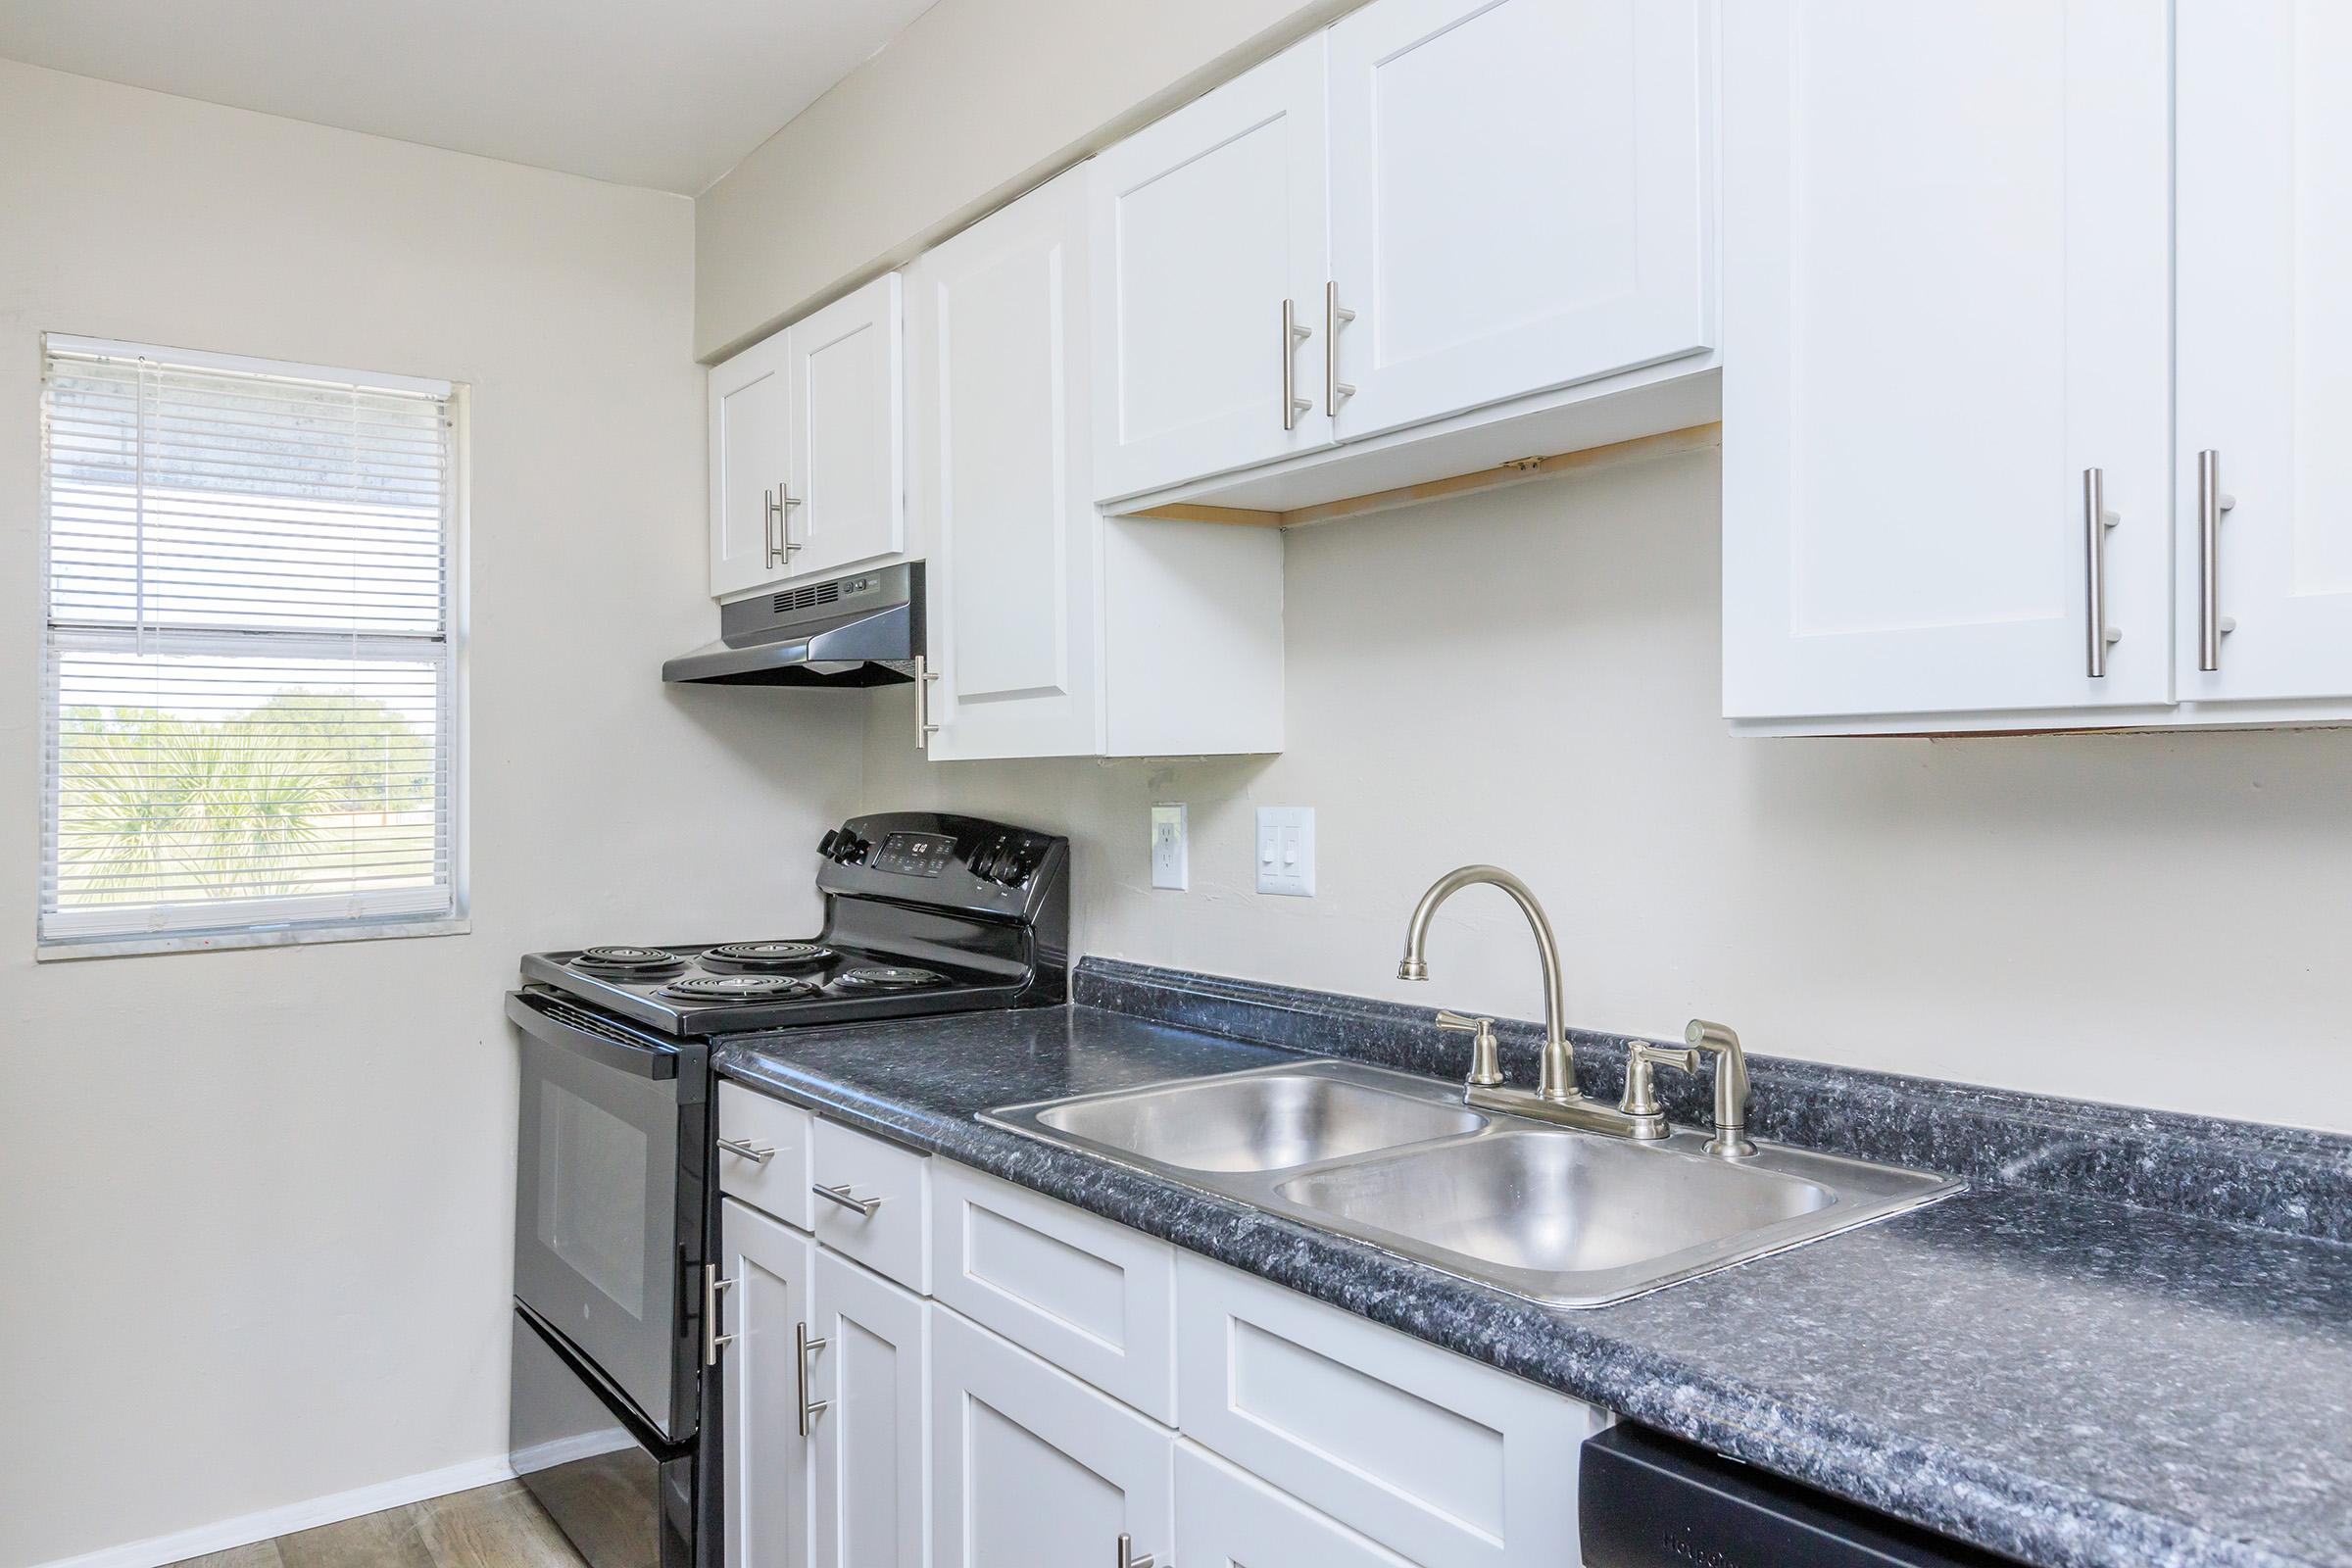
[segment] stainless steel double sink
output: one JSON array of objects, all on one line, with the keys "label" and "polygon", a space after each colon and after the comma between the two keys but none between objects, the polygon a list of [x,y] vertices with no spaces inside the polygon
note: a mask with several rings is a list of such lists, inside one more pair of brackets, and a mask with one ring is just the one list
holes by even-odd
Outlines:
[{"label": "stainless steel double sink", "polygon": [[1443,1083],[1356,1063],[1321,1059],[1129,1090],[992,1109],[981,1120],[1369,1243],[1398,1255],[1556,1307],[1604,1305],[1897,1213],[1959,1190],[1960,1183],[1939,1175],[1768,1144],[1739,1161],[1706,1154],[1704,1134],[1678,1130],[1665,1139],[1639,1143],[1469,1108]]}]

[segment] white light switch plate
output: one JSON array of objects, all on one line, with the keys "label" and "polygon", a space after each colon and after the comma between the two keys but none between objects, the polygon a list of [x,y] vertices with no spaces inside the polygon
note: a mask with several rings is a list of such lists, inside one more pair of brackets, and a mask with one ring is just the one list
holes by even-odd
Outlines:
[{"label": "white light switch plate", "polygon": [[1261,807],[1256,809],[1256,889],[1260,894],[1305,897],[1315,896],[1315,812],[1311,807]]},{"label": "white light switch plate", "polygon": [[1153,804],[1151,809],[1152,829],[1151,853],[1152,886],[1155,889],[1182,891],[1188,887],[1187,808],[1182,804]]}]

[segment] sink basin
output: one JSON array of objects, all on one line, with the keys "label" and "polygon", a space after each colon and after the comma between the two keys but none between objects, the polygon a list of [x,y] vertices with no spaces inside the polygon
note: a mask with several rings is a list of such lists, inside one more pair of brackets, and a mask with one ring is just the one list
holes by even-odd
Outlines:
[{"label": "sink basin", "polygon": [[1375,1151],[1476,1131],[1488,1122],[1483,1114],[1319,1072],[1277,1072],[1225,1077],[1065,1102],[1036,1112],[1036,1125],[1083,1142],[1178,1169],[1210,1172],[1248,1172],[1300,1167]]},{"label": "sink basin", "polygon": [[1961,1183],[1939,1175],[1766,1143],[1750,1157],[1731,1161],[1705,1153],[1705,1134],[1682,1129],[1659,1141],[1637,1142],[1465,1107],[1458,1087],[1351,1062],[1324,1060],[985,1111],[982,1120],[1379,1247],[1397,1255],[1555,1307],[1601,1306],[1890,1216],[1960,1190]]},{"label": "sink basin", "polygon": [[1374,1229],[1464,1260],[1522,1273],[1567,1275],[1627,1269],[1657,1257],[1711,1246],[1830,1208],[1838,1195],[1815,1181],[1720,1160],[1659,1155],[1658,1150],[1599,1137],[1530,1130],[1331,1169],[1284,1182],[1279,1196],[1355,1230]]}]

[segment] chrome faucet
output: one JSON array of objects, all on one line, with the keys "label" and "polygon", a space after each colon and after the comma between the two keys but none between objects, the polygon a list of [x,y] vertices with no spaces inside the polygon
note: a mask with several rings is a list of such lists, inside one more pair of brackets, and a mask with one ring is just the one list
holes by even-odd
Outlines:
[{"label": "chrome faucet", "polygon": [[[1488,1081],[1496,1078],[1491,1054],[1481,1054],[1464,1092],[1467,1104],[1629,1138],[1656,1139],[1667,1134],[1663,1116],[1632,1114],[1586,1099],[1576,1084],[1573,1052],[1562,1023],[1564,1008],[1556,941],[1545,913],[1530,888],[1518,876],[1494,865],[1471,864],[1446,873],[1430,887],[1413,910],[1397,974],[1402,981],[1428,981],[1429,972],[1425,952],[1429,924],[1437,909],[1454,894],[1476,883],[1494,886],[1512,898],[1528,920],[1538,944],[1544,990],[1544,1034],[1538,1087],[1533,1093]],[[1441,1013],[1441,1027],[1462,1027]]]}]

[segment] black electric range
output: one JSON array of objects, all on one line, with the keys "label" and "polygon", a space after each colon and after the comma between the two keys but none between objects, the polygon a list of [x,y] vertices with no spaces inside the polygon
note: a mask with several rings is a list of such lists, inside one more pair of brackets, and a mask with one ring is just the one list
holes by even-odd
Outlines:
[{"label": "black electric range", "polygon": [[710,1044],[720,1036],[967,1010],[1059,1004],[1067,999],[1069,845],[1063,838],[968,816],[891,812],[853,818],[821,839],[816,879],[826,911],[815,935],[705,943],[631,943],[526,956],[507,1007],[522,1043],[511,1448],[515,1469],[591,1563],[718,1568],[722,1561],[715,1270],[719,1243]]}]

